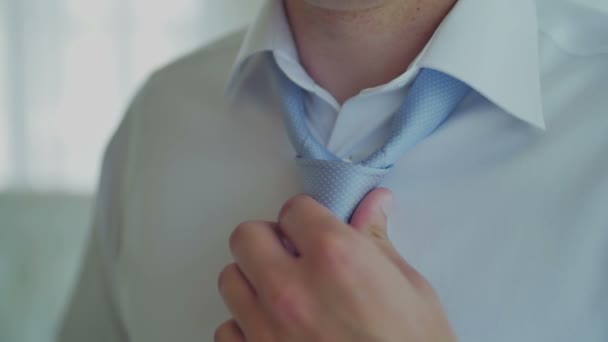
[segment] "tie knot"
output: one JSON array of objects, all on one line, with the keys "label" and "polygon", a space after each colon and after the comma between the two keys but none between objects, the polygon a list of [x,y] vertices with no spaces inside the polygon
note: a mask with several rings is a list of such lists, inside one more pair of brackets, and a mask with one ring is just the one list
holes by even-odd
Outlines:
[{"label": "tie knot", "polygon": [[389,170],[407,151],[436,130],[454,110],[470,90],[466,84],[446,74],[430,69],[422,69],[403,104],[393,116],[390,127],[390,132],[383,146],[364,160],[356,164],[345,162],[327,150],[325,146],[315,139],[308,127],[304,102],[304,91],[289,79],[277,66],[276,70],[285,110],[284,119],[288,134],[299,157],[298,164],[303,175],[305,191],[315,199],[329,208],[338,216],[347,221],[363,197],[370,191],[377,187]]},{"label": "tie knot", "polygon": [[378,186],[390,169],[371,168],[361,165],[349,163],[339,160],[319,160],[305,159],[299,158],[297,162],[302,174],[305,191],[319,202],[332,210],[335,214],[347,223],[360,201],[365,195]]}]

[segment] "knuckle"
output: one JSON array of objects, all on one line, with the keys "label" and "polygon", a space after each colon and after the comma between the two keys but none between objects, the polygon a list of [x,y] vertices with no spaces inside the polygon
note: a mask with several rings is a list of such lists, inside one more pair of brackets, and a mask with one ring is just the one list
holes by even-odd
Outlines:
[{"label": "knuckle", "polygon": [[237,273],[238,271],[238,266],[234,263],[233,263],[224,267],[222,271],[220,273],[218,277],[218,282],[217,286],[220,292],[222,292],[226,289],[226,285],[230,283],[230,279],[234,277],[236,271]]},{"label": "knuckle", "polygon": [[252,228],[256,223],[252,221],[248,221],[239,224],[231,234],[229,240],[229,245],[232,250],[236,249],[242,241],[246,240],[246,237],[249,233]]},{"label": "knuckle", "polygon": [[389,239],[385,228],[382,226],[378,224],[373,224],[368,227],[368,234],[377,241],[386,242],[384,241],[389,241]]},{"label": "knuckle", "polygon": [[222,324],[215,330],[214,335],[214,341],[217,342],[224,342],[228,341],[227,337],[229,336],[231,322],[229,321]]},{"label": "knuckle", "polygon": [[304,207],[315,201],[309,196],[304,194],[300,194],[288,200],[283,206],[280,211],[279,217],[279,221],[281,221],[291,213],[298,210],[303,207]]},{"label": "knuckle", "polygon": [[344,236],[343,234],[325,232],[327,233],[321,235],[317,243],[318,245],[318,260],[320,268],[329,270],[331,272],[342,269],[350,263],[352,253],[355,246],[351,242],[348,236]]},{"label": "knuckle", "polygon": [[289,326],[300,326],[305,324],[308,322],[308,318],[307,312],[302,295],[298,291],[295,286],[284,286],[273,294],[269,301],[271,311],[277,313],[276,317]]}]

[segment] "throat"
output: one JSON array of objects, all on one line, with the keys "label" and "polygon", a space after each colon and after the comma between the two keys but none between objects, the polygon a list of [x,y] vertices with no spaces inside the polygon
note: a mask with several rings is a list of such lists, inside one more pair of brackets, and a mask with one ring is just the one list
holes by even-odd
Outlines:
[{"label": "throat", "polygon": [[336,10],[324,8],[315,5],[309,0],[285,0],[285,8],[302,64],[315,82],[331,93],[340,104],[364,90],[387,83],[405,72],[427,43],[441,22],[454,5],[456,0],[382,0],[375,1],[378,5],[370,8],[354,10]]}]

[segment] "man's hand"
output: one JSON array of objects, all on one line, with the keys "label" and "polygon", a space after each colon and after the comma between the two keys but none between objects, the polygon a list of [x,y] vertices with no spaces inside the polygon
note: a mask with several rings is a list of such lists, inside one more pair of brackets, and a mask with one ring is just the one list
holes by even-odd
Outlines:
[{"label": "man's hand", "polygon": [[[218,328],[215,338],[216,342],[304,342],[317,341],[340,342],[344,341],[423,342],[456,341],[437,296],[426,280],[400,257],[388,240],[386,230],[386,204],[392,202],[392,195],[388,189],[378,189],[369,194],[362,202],[348,225],[342,222],[327,209],[309,197],[299,196],[287,202],[281,210],[278,223],[262,222],[249,222],[241,224],[231,236],[230,245],[236,263],[225,268],[219,278],[220,291],[234,318]],[[289,248],[285,247],[284,239],[288,241]]]}]

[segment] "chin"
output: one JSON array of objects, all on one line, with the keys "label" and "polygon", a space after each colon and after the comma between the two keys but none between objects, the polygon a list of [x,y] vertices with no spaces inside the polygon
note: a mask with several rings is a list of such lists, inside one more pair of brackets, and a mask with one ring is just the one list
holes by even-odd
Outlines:
[{"label": "chin", "polygon": [[387,2],[387,0],[303,0],[313,6],[329,10],[342,11],[348,11],[365,10],[373,8],[378,7]]}]

